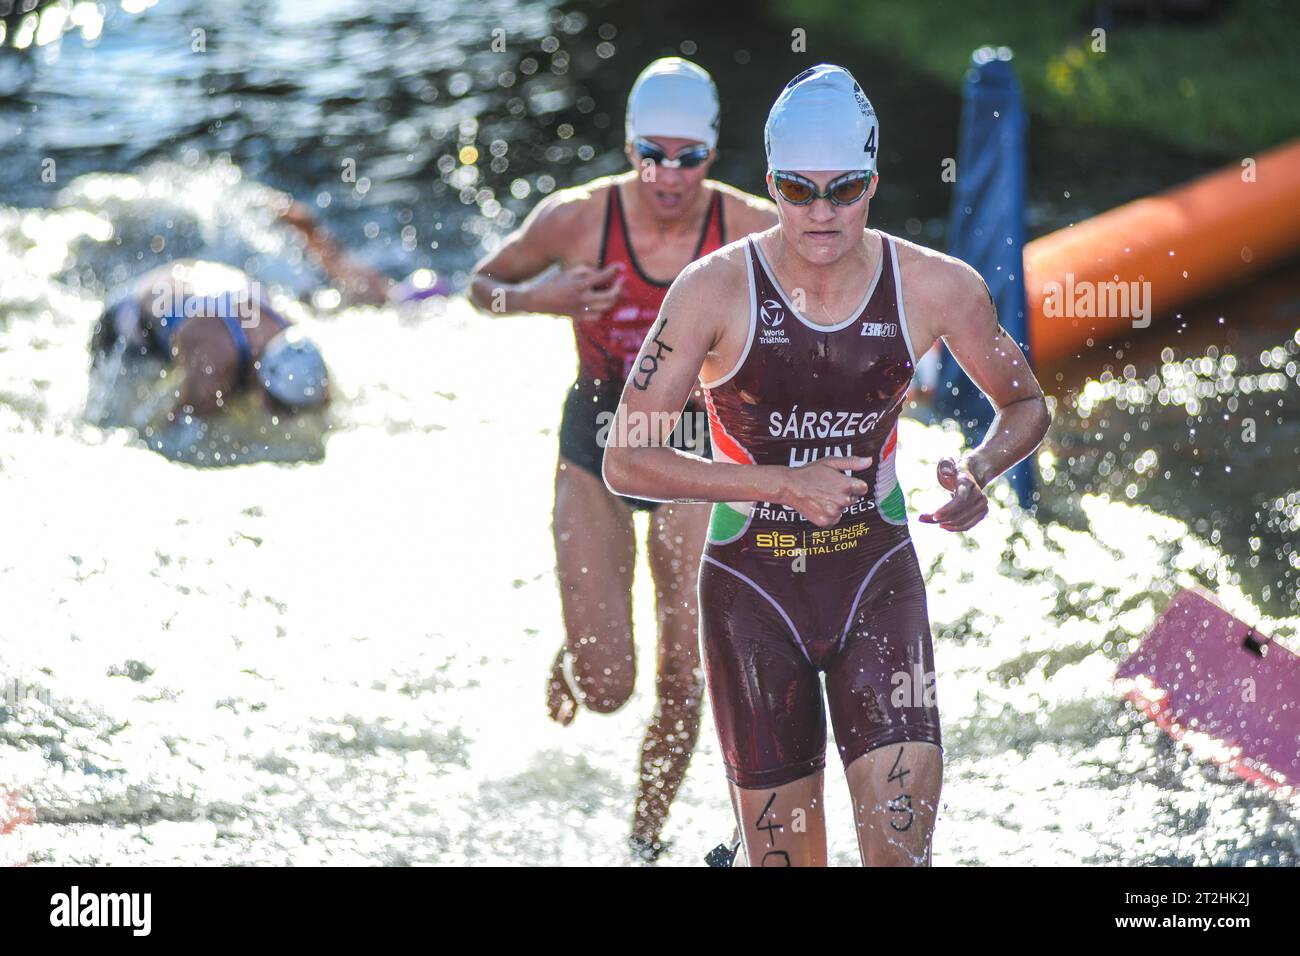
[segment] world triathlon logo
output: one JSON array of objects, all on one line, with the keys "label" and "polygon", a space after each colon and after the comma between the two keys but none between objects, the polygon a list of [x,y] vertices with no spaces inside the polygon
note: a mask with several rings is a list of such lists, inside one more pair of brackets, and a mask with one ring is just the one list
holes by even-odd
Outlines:
[{"label": "world triathlon logo", "polygon": [[773,299],[762,300],[759,311],[762,322],[759,339],[764,345],[775,344],[789,344],[789,338],[782,327],[785,318],[783,303]]},{"label": "world triathlon logo", "polygon": [[779,327],[784,321],[783,307],[780,303],[772,299],[765,300],[760,308],[760,315],[765,326],[772,327]]}]

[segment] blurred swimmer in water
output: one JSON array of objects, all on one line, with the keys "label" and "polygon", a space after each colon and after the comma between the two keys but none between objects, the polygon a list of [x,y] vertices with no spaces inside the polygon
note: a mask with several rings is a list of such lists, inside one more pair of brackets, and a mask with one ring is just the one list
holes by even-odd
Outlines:
[{"label": "blurred swimmer in water", "polygon": [[[181,447],[202,437],[211,419],[240,394],[253,394],[269,412],[322,410],[330,401],[328,373],[320,348],[272,304],[262,284],[240,268],[201,259],[179,259],[159,265],[114,291],[93,331],[91,349],[96,369],[121,370],[128,359],[151,359],[180,373],[158,448]],[[357,305],[397,305],[447,293],[446,285],[425,269],[398,284],[345,251],[303,205],[280,194],[275,209],[281,220],[300,234],[345,303]]]},{"label": "blurred swimmer in water", "polygon": [[270,306],[260,284],[241,270],[220,263],[191,259],[168,262],[137,278],[111,298],[94,330],[92,348],[97,364],[114,352],[153,358],[182,367],[186,372],[177,396],[177,407],[202,415],[214,413],[240,388],[260,388],[268,398],[294,408],[316,407],[328,403],[328,385],[319,351],[309,340],[291,329],[292,323]]},{"label": "blurred swimmer in water", "polygon": [[356,304],[377,305],[400,305],[449,294],[450,288],[446,280],[427,269],[417,270],[401,282],[396,282],[352,256],[315,218],[308,206],[284,197],[286,201],[277,211],[282,221],[301,235],[308,249],[346,301]]}]

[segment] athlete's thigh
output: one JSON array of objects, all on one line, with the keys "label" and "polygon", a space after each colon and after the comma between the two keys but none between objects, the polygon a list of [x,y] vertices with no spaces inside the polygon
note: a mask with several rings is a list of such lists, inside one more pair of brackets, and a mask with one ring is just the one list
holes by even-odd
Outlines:
[{"label": "athlete's thigh", "polygon": [[857,610],[841,646],[826,668],[826,691],[840,759],[846,767],[868,751],[886,744],[913,740],[942,745],[936,690],[936,676],[923,577],[909,538],[898,542],[865,584]]},{"label": "athlete's thigh", "polygon": [[821,771],[779,786],[757,789],[743,789],[731,784],[732,802],[741,834],[744,862],[738,854],[736,864],[756,867],[825,866],[827,854],[824,808],[824,775]]},{"label": "athlete's thigh", "polygon": [[909,538],[898,542],[864,587],[858,612],[843,645],[827,669],[826,686],[837,745],[848,775],[862,860],[867,865],[927,865],[942,776],[942,742],[936,694],[935,671],[923,576]]},{"label": "athlete's thigh", "polygon": [[699,665],[697,591],[700,558],[709,522],[710,506],[702,504],[665,503],[650,512],[647,539],[647,553],[656,593],[657,613],[661,637],[658,656],[660,674],[696,669]]},{"label": "athlete's thigh", "polygon": [[868,866],[929,866],[931,861],[931,846],[942,786],[943,757],[940,745],[927,742],[902,742],[881,746],[862,755],[847,768],[847,778],[854,810],[859,847],[863,863]]},{"label": "athlete's thigh", "polygon": [[632,639],[631,588],[635,558],[635,539],[630,509],[611,494],[598,477],[561,457],[556,473],[553,533],[568,646],[574,659],[574,675],[581,685],[593,681],[624,685],[628,693],[636,671]]},{"label": "athlete's thigh", "polygon": [[780,615],[763,594],[732,571],[711,562],[707,554],[700,567],[699,586],[701,644],[707,685],[728,780],[744,789],[759,789],[787,784],[823,770],[825,759],[826,729],[820,675],[803,654]]}]

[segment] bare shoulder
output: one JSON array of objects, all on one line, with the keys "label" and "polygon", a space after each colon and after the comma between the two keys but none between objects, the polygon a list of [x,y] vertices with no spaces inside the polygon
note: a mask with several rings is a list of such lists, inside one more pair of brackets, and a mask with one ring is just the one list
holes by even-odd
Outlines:
[{"label": "bare shoulder", "polygon": [[552,232],[561,233],[580,230],[589,227],[603,215],[605,204],[609,190],[615,186],[619,177],[610,176],[559,190],[545,197],[534,208],[528,217],[537,227]]},{"label": "bare shoulder", "polygon": [[963,261],[947,254],[918,244],[897,236],[891,236],[898,254],[899,267],[904,280],[910,279],[942,295],[963,293],[972,290],[982,290],[984,286],[983,279],[975,269]]},{"label": "bare shoulder", "polygon": [[620,177],[604,177],[589,182],[559,190],[543,198],[532,210],[509,240],[514,247],[546,262],[567,265],[596,262],[609,192],[616,184]]},{"label": "bare shoulder", "polygon": [[891,236],[897,253],[899,269],[909,314],[921,309],[936,325],[935,334],[944,334],[938,326],[945,316],[964,314],[969,307],[990,301],[987,285],[976,269],[960,259],[896,236]]},{"label": "bare shoulder", "polygon": [[722,182],[711,180],[707,180],[709,187],[722,195],[723,201],[724,217],[729,235],[741,237],[751,233],[765,230],[777,224],[778,218],[775,205],[767,198],[754,195]]},{"label": "bare shoulder", "polygon": [[750,305],[746,240],[742,238],[727,244],[691,263],[681,272],[670,288],[661,311],[663,321],[684,319],[692,338],[702,352],[700,374],[701,381],[716,380],[734,366],[743,349],[748,328]]}]

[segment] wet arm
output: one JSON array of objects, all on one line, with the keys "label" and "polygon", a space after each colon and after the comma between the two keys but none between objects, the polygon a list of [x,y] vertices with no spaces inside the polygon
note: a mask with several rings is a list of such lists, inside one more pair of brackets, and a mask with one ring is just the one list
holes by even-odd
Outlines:
[{"label": "wet arm", "polygon": [[1031,454],[1045,437],[1051,418],[1041,387],[1018,344],[999,324],[991,295],[981,277],[967,265],[952,266],[956,271],[950,300],[940,314],[944,316],[940,329],[944,341],[961,367],[997,410],[996,414],[981,444],[963,458],[981,488]]},{"label": "wet arm", "polygon": [[472,270],[468,290],[469,298],[480,310],[495,315],[505,315],[545,311],[544,304],[533,294],[539,284],[535,280],[559,260],[556,250],[564,216],[560,208],[549,200],[543,200],[528,216],[518,229],[511,233],[496,250],[481,260]]},{"label": "wet arm", "polygon": [[353,300],[372,305],[382,304],[386,299],[387,291],[391,283],[387,276],[350,254],[317,219],[310,208],[282,194],[274,208],[283,221],[302,236],[309,251],[319,263],[325,274]]},{"label": "wet arm", "polygon": [[669,289],[657,320],[642,346],[606,440],[603,473],[607,487],[615,493],[662,501],[782,501],[789,470],[783,467],[747,465],[712,461],[666,446],[667,440],[696,384],[706,356],[715,345],[726,316],[718,306],[719,301],[747,304],[747,292],[729,289],[697,266],[689,266]]}]

